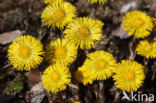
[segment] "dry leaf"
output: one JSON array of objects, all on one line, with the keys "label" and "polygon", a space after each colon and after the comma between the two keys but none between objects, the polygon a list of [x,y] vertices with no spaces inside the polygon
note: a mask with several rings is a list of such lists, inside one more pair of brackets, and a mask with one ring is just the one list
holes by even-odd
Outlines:
[{"label": "dry leaf", "polygon": [[115,36],[119,37],[121,39],[125,39],[129,37],[131,36],[129,36],[127,31],[123,31],[125,30],[121,27],[120,27],[118,28],[117,29],[112,31],[112,35]]},{"label": "dry leaf", "polygon": [[13,31],[0,34],[0,44],[4,45],[10,43],[21,35],[23,33],[19,30],[15,30]]}]

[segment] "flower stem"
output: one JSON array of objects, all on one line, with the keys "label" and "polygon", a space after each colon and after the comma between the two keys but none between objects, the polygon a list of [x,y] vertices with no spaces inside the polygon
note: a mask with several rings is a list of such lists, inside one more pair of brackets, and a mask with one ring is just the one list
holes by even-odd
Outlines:
[{"label": "flower stem", "polygon": [[99,93],[98,97],[99,95],[98,100],[99,98],[98,103],[104,103],[104,83],[103,82],[99,82]]},{"label": "flower stem", "polygon": [[129,49],[130,55],[129,56],[129,60],[134,60],[136,55],[136,52],[134,48],[135,40],[135,38],[133,36],[129,44]]},{"label": "flower stem", "polygon": [[143,61],[145,69],[145,75],[148,71],[148,63],[149,59],[146,59],[145,56]]},{"label": "flower stem", "polygon": [[93,6],[90,14],[89,17],[94,18],[95,18],[96,8],[97,10],[97,4],[94,4]]}]

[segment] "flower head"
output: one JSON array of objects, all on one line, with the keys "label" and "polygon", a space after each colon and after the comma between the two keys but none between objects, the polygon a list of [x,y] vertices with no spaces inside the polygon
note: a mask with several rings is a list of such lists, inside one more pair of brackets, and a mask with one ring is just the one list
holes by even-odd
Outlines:
[{"label": "flower head", "polygon": [[82,103],[79,101],[75,101],[72,103]]},{"label": "flower head", "polygon": [[42,56],[44,52],[43,51],[43,47],[40,41],[38,40],[34,37],[29,35],[24,35],[26,36],[22,36],[18,38],[9,46],[8,53],[8,57],[10,61],[14,68],[18,69],[16,70],[21,70],[21,71],[25,70],[28,71],[33,68],[35,68],[42,62],[43,58],[40,56]]},{"label": "flower head", "polygon": [[134,35],[136,39],[137,38],[143,38],[150,35],[150,30],[151,32],[153,27],[152,20],[152,19],[144,13],[139,11],[134,11],[127,13],[125,17],[124,15],[122,22],[124,23],[122,25],[125,30],[130,32],[127,34],[131,35]]},{"label": "flower head", "polygon": [[88,60],[87,58],[84,64],[91,72],[92,70],[94,74],[96,79],[99,80],[105,80],[110,77],[112,76],[114,67],[115,67],[116,63],[116,62],[113,56],[111,56],[113,55],[109,53],[104,51],[96,51],[92,53],[91,52],[88,56]]},{"label": "flower head", "polygon": [[55,2],[57,3],[53,3],[47,6],[44,10],[41,16],[43,23],[44,21],[46,26],[47,24],[50,28],[50,26],[55,27],[55,26],[61,29],[65,28],[63,27],[65,26],[70,22],[72,21],[75,16],[76,18],[76,8],[71,4],[67,2]]},{"label": "flower head", "polygon": [[115,80],[115,85],[119,88],[124,91],[130,92],[133,91],[137,91],[138,87],[139,89],[142,84],[145,77],[144,71],[144,67],[140,64],[134,61],[126,60],[122,60],[121,63],[119,63],[116,67],[116,69],[114,69],[114,73],[115,73],[113,76],[114,82]]},{"label": "flower head", "polygon": [[102,35],[102,29],[103,23],[96,20],[90,19],[92,18],[82,17],[84,18],[79,18],[70,23],[69,24],[64,32],[67,35],[64,37],[73,43],[78,46],[80,46],[81,49],[89,49],[95,46],[95,42],[100,40],[100,39]]},{"label": "flower head", "polygon": [[84,83],[82,84],[86,85],[90,83],[91,84],[92,83],[94,79],[94,75],[92,71],[88,71],[90,70],[85,66],[83,66],[79,68],[78,69],[75,73],[75,75],[74,75],[76,80],[79,82]]},{"label": "flower head", "polygon": [[64,0],[44,0],[45,5],[46,4],[50,4],[58,2],[62,2]]},{"label": "flower head", "polygon": [[106,0],[89,0],[87,1],[91,1],[92,4],[95,3],[103,4],[108,1]]},{"label": "flower head", "polygon": [[47,45],[45,54],[46,60],[47,60],[51,63],[56,63],[56,62],[64,65],[68,65],[68,64],[73,62],[76,58],[77,54],[77,48],[76,46],[65,39],[58,39],[54,41],[51,41],[49,45]]},{"label": "flower head", "polygon": [[95,19],[95,21],[100,28],[103,29],[101,28],[105,25],[104,24],[101,20]]},{"label": "flower head", "polygon": [[55,65],[51,65],[48,67],[46,69],[43,73],[42,77],[42,81],[43,85],[45,88],[46,89],[51,92],[54,93],[61,91],[66,89],[67,85],[70,83],[71,79],[70,80],[71,76],[71,75],[67,67],[59,64],[53,64]]},{"label": "flower head", "polygon": [[138,45],[136,49],[137,53],[138,54],[142,56],[145,56],[147,58],[156,58],[156,43],[150,43],[146,40],[142,40],[144,41],[141,41]]}]

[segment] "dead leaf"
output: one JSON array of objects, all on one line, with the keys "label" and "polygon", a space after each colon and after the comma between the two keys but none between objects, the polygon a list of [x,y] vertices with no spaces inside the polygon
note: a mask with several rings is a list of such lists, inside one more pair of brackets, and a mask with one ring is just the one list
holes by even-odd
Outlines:
[{"label": "dead leaf", "polygon": [[13,0],[3,0],[2,2],[1,0],[0,6],[0,10],[3,11],[10,9],[13,4]]},{"label": "dead leaf", "polygon": [[112,35],[115,36],[119,37],[121,39],[125,39],[131,36],[128,35],[128,32],[126,31],[121,27],[120,27],[118,28],[117,29],[112,31]]},{"label": "dead leaf", "polygon": [[131,8],[136,8],[136,1],[133,1],[128,3],[124,5],[123,5],[120,11],[120,13],[125,13]]},{"label": "dead leaf", "polygon": [[40,82],[41,81],[40,74],[38,72],[34,71],[30,71],[30,73],[29,71],[27,75],[26,73],[28,80],[28,81],[33,82]]},{"label": "dead leaf", "polygon": [[39,95],[33,98],[32,98],[30,103],[41,103],[43,99],[45,96],[45,94],[41,94],[43,95]]},{"label": "dead leaf", "polygon": [[27,94],[26,99],[27,102],[34,103],[41,103],[43,99],[45,96],[44,92],[44,88],[42,84],[42,82],[37,83],[39,84],[34,85],[31,89]]},{"label": "dead leaf", "polygon": [[22,34],[23,33],[19,30],[15,30],[13,31],[0,34],[0,44],[4,45],[10,43]]},{"label": "dead leaf", "polygon": [[42,86],[42,82],[39,82],[39,83],[33,86],[30,91],[31,94],[36,95],[42,93],[43,93],[44,89],[43,84]]}]

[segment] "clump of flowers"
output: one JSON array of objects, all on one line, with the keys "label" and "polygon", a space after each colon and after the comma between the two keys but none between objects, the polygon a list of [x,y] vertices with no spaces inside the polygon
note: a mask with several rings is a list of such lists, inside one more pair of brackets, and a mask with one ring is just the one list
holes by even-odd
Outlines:
[{"label": "clump of flowers", "polygon": [[46,60],[48,60],[51,64],[55,63],[64,64],[62,65],[67,65],[71,63],[76,59],[77,53],[77,47],[73,44],[68,41],[69,40],[64,39],[60,40],[62,39],[56,39],[58,40],[52,41],[50,42],[48,46],[47,44],[45,55]]},{"label": "clump of flowers", "polygon": [[45,88],[46,89],[51,92],[54,93],[61,91],[65,89],[66,89],[67,85],[70,83],[71,79],[70,80],[71,76],[71,75],[67,67],[59,64],[53,64],[55,65],[51,65],[48,67],[46,69],[43,73],[42,77],[42,81],[43,85]]},{"label": "clump of flowers", "polygon": [[72,21],[75,16],[76,18],[76,8],[71,4],[67,2],[55,2],[57,3],[53,3],[47,6],[44,10],[41,16],[42,20],[46,26],[47,25],[48,27],[52,26],[53,28],[55,27],[59,27],[57,28],[63,29],[64,27],[65,26],[70,22]]},{"label": "clump of flowers", "polygon": [[96,51],[94,52],[89,54],[87,59],[86,60],[84,64],[86,68],[87,67],[91,72],[92,70],[95,76],[95,79],[100,80],[105,80],[112,76],[113,72],[113,69],[115,69],[116,63],[116,61],[112,55],[112,54],[109,53],[104,51]]},{"label": "clump of flowers", "polygon": [[50,4],[58,2],[62,2],[64,0],[44,0],[45,5],[46,4]]},{"label": "clump of flowers", "polygon": [[42,57],[44,53],[43,51],[43,47],[40,41],[35,38],[35,37],[28,35],[23,35],[25,36],[21,36],[14,41],[9,47],[8,52],[8,57],[10,61],[14,68],[18,69],[16,70],[21,70],[21,71],[25,70],[28,71],[32,69],[37,67],[42,61],[43,59]]},{"label": "clump of flowers", "polygon": [[80,46],[81,49],[90,49],[94,47],[95,47],[95,42],[99,41],[102,35],[102,26],[103,26],[102,22],[100,22],[91,18],[85,17],[81,18],[78,18],[74,20],[72,21],[74,22],[69,23],[67,27],[64,32],[66,34],[65,38],[69,41],[73,43],[77,46]]},{"label": "clump of flowers", "polygon": [[156,43],[155,42],[151,43],[150,43],[146,40],[144,40],[142,41],[138,44],[136,49],[137,53],[138,54],[142,56],[145,56],[147,58],[156,58]]},{"label": "clump of flowers", "polygon": [[[135,51],[141,56],[145,56],[147,58],[156,58],[156,42],[150,42],[147,40],[142,40],[137,46],[135,50],[135,43],[136,43],[133,37],[128,46],[129,47],[130,55],[128,55],[130,60],[121,60],[121,63],[117,64],[115,59],[112,54],[106,51],[95,48],[96,44],[100,41],[103,34],[103,30],[104,23],[98,19],[94,19],[95,8],[93,8],[91,14],[90,12],[90,17],[80,17],[76,18],[76,8],[71,3],[67,2],[63,2],[63,0],[44,0],[45,3],[49,5],[43,10],[41,17],[43,23],[51,29],[47,29],[47,33],[52,31],[61,35],[61,38],[54,40],[47,37],[52,37],[52,35],[48,36],[43,34],[43,37],[50,39],[50,43],[45,47],[45,54],[41,42],[34,37],[29,35],[25,35],[20,37],[13,42],[9,47],[8,52],[8,57],[10,61],[14,68],[21,71],[25,70],[28,71],[32,69],[37,67],[42,61],[43,57],[49,62],[49,66],[46,68],[41,77],[42,79],[42,83],[45,89],[52,93],[60,92],[66,89],[68,85],[78,91],[71,92],[71,94],[78,92],[85,88],[88,93],[86,93],[86,97],[83,101],[88,99],[87,103],[91,102],[88,100],[92,97],[98,101],[103,102],[103,81],[108,79],[112,77],[117,88],[112,90],[116,92],[115,96],[120,95],[114,90],[120,89],[127,92],[136,91],[141,87],[144,80],[145,76],[144,66],[135,61]],[[155,30],[156,24],[156,19],[150,17],[144,13],[140,11],[133,11],[128,13],[123,17],[122,22],[122,27],[131,35],[138,39],[147,37]],[[108,0],[87,0],[94,3],[104,4]],[[88,87],[81,87],[82,85],[75,86],[75,85],[71,83],[79,82]],[[147,61],[144,60],[144,64],[146,68],[148,68]],[[110,36],[109,40],[106,46],[109,46],[111,43]],[[79,100],[79,96],[74,96],[75,100]],[[52,97],[47,93],[49,101]],[[75,101],[74,103],[80,103],[79,101]],[[85,58],[80,59],[83,55]],[[91,86],[92,83],[96,85]],[[110,50],[107,47],[106,50]],[[71,99],[73,103],[74,99]],[[69,91],[73,89],[68,89]],[[83,97],[81,95],[80,99]],[[97,7],[97,5],[93,5]]]},{"label": "clump of flowers", "polygon": [[115,80],[115,85],[119,88],[124,91],[130,92],[133,91],[137,91],[139,87],[140,88],[141,87],[145,77],[144,71],[144,67],[140,64],[135,61],[127,60],[122,60],[121,63],[117,64],[116,69],[114,69],[114,73],[115,73],[113,76],[114,82]]},{"label": "clump of flowers", "polygon": [[130,35],[134,35],[135,38],[143,38],[149,36],[151,31],[152,31],[153,27],[153,25],[151,17],[147,16],[145,13],[138,11],[134,11],[127,13],[123,18],[122,20],[123,24],[122,23],[123,28],[127,31],[129,31],[128,34]]},{"label": "clump of flowers", "polygon": [[90,3],[96,3],[103,4],[108,1],[106,0],[87,0],[92,2]]}]

